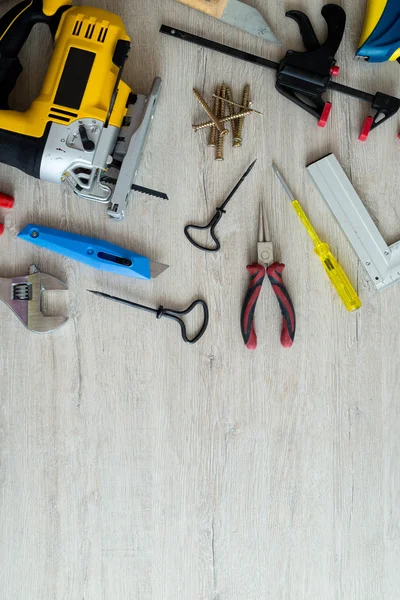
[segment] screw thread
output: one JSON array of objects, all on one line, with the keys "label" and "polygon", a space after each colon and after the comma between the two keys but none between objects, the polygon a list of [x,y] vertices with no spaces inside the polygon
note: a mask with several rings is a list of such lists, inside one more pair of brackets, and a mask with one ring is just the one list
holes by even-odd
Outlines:
[{"label": "screw thread", "polygon": [[[216,156],[216,160],[220,161],[224,160],[224,137],[217,132],[217,143]],[[226,93],[226,85],[222,83],[221,92],[221,98],[219,108],[218,119],[221,119],[225,117],[225,109],[226,105],[225,101]]]},{"label": "screw thread", "polygon": [[[253,112],[250,108],[249,110],[243,111],[232,116],[226,116],[220,119],[220,123],[224,124],[225,123],[233,121],[240,118],[245,117],[253,113]],[[210,127],[214,126],[213,120],[208,122],[206,122],[195,125],[194,123],[192,126],[193,130],[197,132],[198,131]]]},{"label": "screw thread", "polygon": [[[227,98],[229,102],[228,104],[229,110],[229,114],[231,117],[235,115],[234,105],[233,100],[232,92],[230,88],[228,86],[226,93]],[[235,121],[231,121],[232,134],[234,138],[236,134],[236,126]]]},{"label": "screw thread", "polygon": [[[237,124],[236,130],[236,134],[234,140],[233,146],[237,148],[242,146],[242,135],[244,123],[244,117],[241,117]],[[246,85],[244,88],[242,101],[242,105],[247,108],[249,106],[250,86]]]},{"label": "screw thread", "polygon": [[[216,139],[217,131],[215,125],[212,125],[209,137],[208,146],[213,147],[217,146],[216,145]],[[219,96],[221,95],[221,88],[217,86],[216,92],[216,96],[218,96],[218,98],[214,98],[214,114],[218,117],[219,112],[220,100]]]},{"label": "screw thread", "polygon": [[215,116],[212,110],[202,96],[197,90],[193,88],[193,92],[196,98],[199,102],[205,111],[208,115],[212,122],[218,130],[221,135],[227,135],[229,132],[219,120]]}]

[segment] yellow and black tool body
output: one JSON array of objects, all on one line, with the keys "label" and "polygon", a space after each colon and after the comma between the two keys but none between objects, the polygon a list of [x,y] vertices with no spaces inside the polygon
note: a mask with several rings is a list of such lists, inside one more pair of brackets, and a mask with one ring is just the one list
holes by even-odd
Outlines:
[{"label": "yellow and black tool body", "polygon": [[[71,0],[24,0],[0,19],[0,116],[0,162],[17,168],[34,177],[53,182],[67,181],[78,196],[109,204],[109,215],[119,219],[123,218],[127,199],[134,180],[160,88],[161,81],[156,77],[149,97],[133,94],[131,89],[122,79],[122,70],[130,50],[130,39],[120,18],[115,14],[91,7],[71,7]],[[40,95],[25,113],[8,109],[8,98],[22,70],[18,55],[33,26],[39,22],[48,24],[54,36],[55,44],[53,53]]]},{"label": "yellow and black tool body", "polygon": [[400,60],[400,4],[399,0],[369,0],[367,8],[366,18],[359,47],[356,56],[375,63],[389,61]]}]

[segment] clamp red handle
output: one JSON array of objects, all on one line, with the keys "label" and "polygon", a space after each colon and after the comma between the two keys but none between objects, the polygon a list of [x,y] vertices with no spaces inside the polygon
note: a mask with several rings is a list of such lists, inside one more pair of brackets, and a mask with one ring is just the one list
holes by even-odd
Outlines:
[{"label": "clamp red handle", "polygon": [[292,345],[294,340],[296,328],[296,318],[293,304],[283,280],[282,276],[285,265],[281,263],[276,262],[268,268],[266,272],[274,292],[278,300],[283,318],[283,323],[281,337],[281,343],[284,348],[290,348]]},{"label": "clamp red handle", "polygon": [[7,194],[0,192],[0,207],[3,208],[9,209],[13,208],[14,204],[14,198],[11,196]]},{"label": "clamp red handle", "polygon": [[257,303],[261,290],[264,279],[266,274],[266,270],[264,266],[254,262],[253,264],[246,267],[251,276],[251,278],[242,308],[241,317],[241,329],[244,342],[248,349],[253,350],[257,348],[257,337],[254,325],[254,316]]}]

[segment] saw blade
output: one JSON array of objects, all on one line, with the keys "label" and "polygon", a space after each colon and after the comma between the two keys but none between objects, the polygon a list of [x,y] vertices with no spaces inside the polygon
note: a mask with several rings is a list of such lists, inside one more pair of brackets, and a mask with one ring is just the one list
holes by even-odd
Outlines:
[{"label": "saw blade", "polygon": [[[135,184],[131,184],[131,190],[140,193],[153,197],[160,199],[166,200],[168,201],[169,199],[168,195],[160,191],[149,188]],[[116,177],[105,176],[100,180],[104,183],[115,185],[117,181]]]},{"label": "saw blade", "polygon": [[169,199],[168,195],[162,192],[134,184],[132,184],[131,188],[132,190],[146,195],[165,200],[169,200]]},{"label": "saw blade", "polygon": [[225,9],[220,19],[229,24],[272,43],[279,45],[281,44],[261,15],[255,8],[238,0],[229,0]]}]

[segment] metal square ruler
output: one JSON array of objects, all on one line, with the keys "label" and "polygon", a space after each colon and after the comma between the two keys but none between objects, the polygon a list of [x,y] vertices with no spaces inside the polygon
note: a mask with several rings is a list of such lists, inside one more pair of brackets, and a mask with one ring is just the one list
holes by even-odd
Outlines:
[{"label": "metal square ruler", "polygon": [[328,205],[350,242],[358,256],[371,278],[377,290],[382,290],[400,280],[400,241],[388,246],[382,236],[334,154],[331,154],[309,165],[307,169],[318,190]]}]

